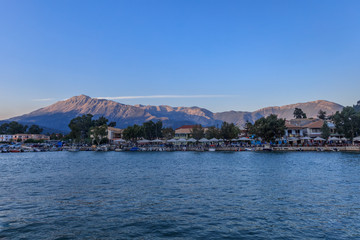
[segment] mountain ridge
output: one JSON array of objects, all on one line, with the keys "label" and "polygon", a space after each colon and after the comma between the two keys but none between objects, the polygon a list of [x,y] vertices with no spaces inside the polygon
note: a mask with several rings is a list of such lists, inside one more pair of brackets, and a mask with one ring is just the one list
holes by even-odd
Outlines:
[{"label": "mountain ridge", "polygon": [[330,114],[343,109],[342,105],[324,100],[318,100],[309,102],[290,104],[282,106],[273,106],[260,109],[252,112],[244,111],[229,111],[214,113],[207,109],[199,107],[174,107],[166,105],[153,106],[151,105],[127,105],[110,100],[94,98],[84,95],[78,95],[70,98],[39,109],[26,114],[8,119],[5,121],[16,121],[26,124],[36,124],[51,129],[57,129],[62,132],[69,132],[68,124],[72,118],[85,114],[92,114],[95,118],[103,116],[117,123],[117,127],[124,128],[129,125],[138,124],[151,120],[156,121],[161,120],[167,126],[175,128],[185,124],[200,124],[204,126],[213,126],[220,125],[223,121],[232,122],[242,127],[246,121],[253,122],[262,117],[272,114],[276,114],[282,118],[291,119],[295,107],[302,108],[305,113],[310,117],[315,117],[320,109]]}]

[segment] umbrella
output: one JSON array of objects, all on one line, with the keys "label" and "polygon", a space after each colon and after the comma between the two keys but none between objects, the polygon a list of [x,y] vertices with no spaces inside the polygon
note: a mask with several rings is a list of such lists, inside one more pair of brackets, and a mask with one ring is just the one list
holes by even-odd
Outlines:
[{"label": "umbrella", "polygon": [[303,137],[300,139],[305,140],[311,140],[311,138],[309,137]]},{"label": "umbrella", "polygon": [[230,140],[234,142],[235,141],[239,141],[239,139],[234,139],[236,138]]},{"label": "umbrella", "polygon": [[177,140],[179,141],[177,142],[187,142],[187,140],[183,138],[181,138]]},{"label": "umbrella", "polygon": [[251,139],[244,137],[238,139],[241,141],[251,141]]},{"label": "umbrella", "polygon": [[340,139],[343,141],[347,141],[348,139],[344,137]]},{"label": "umbrella", "polygon": [[352,140],[356,141],[360,141],[360,136],[356,137]]},{"label": "umbrella", "polygon": [[138,143],[149,143],[150,141],[151,140],[144,139],[143,140],[139,140]]},{"label": "umbrella", "polygon": [[126,140],[122,139],[118,139],[114,140],[114,142],[126,142]]},{"label": "umbrella", "polygon": [[287,140],[292,141],[298,141],[299,139],[295,137],[291,137]]},{"label": "umbrella", "polygon": [[192,142],[193,143],[197,141],[196,139],[192,138],[191,138],[186,141],[188,142]]},{"label": "umbrella", "polygon": [[160,139],[155,139],[150,142],[156,143],[160,143],[164,141]]},{"label": "umbrella", "polygon": [[212,142],[218,142],[219,140],[215,138],[213,138],[208,141]]},{"label": "umbrella", "polygon": [[203,143],[204,142],[209,142],[209,140],[205,138],[203,138],[198,141]]},{"label": "umbrella", "polygon": [[316,141],[324,141],[326,140],[320,137],[317,137],[313,140]]},{"label": "umbrella", "polygon": [[335,137],[331,137],[330,136],[329,141],[340,141],[340,138]]}]

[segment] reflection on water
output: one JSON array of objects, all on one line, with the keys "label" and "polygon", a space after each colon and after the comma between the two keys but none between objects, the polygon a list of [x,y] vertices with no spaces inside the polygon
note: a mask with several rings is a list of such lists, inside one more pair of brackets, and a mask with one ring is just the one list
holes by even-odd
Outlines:
[{"label": "reflection on water", "polygon": [[44,153],[0,154],[0,238],[11,239],[124,239],[137,238],[146,239],[169,238],[228,239],[295,238],[328,238],[337,239],[360,238],[360,155],[347,153],[256,153],[252,152],[218,153],[175,152],[151,153],[109,152],[105,153],[83,152],[76,153],[62,152]]}]

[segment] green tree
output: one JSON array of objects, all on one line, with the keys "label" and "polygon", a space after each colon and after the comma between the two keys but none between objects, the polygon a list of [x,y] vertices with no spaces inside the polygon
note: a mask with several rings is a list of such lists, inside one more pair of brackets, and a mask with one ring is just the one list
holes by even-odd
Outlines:
[{"label": "green tree", "polygon": [[28,127],[27,125],[23,125],[15,121],[13,121],[9,123],[6,134],[12,134],[25,133]]},{"label": "green tree", "polygon": [[163,128],[162,131],[162,136],[166,139],[171,139],[175,136],[175,132],[173,128],[169,127],[165,128]]},{"label": "green tree", "polygon": [[293,113],[293,114],[296,119],[307,118],[306,114],[301,110],[303,109],[297,108],[296,107]]},{"label": "green tree", "polygon": [[321,134],[322,138],[327,139],[330,137],[331,131],[326,121],[325,120],[321,129],[322,134],[321,132]]},{"label": "green tree", "polygon": [[41,134],[43,130],[42,128],[41,128],[37,125],[31,125],[27,131],[29,134]]},{"label": "green tree", "polygon": [[251,130],[253,126],[253,124],[251,122],[247,121],[246,122],[244,126],[245,134],[247,136],[249,136]]},{"label": "green tree", "polygon": [[136,124],[132,126],[128,126],[128,127],[124,129],[123,134],[124,139],[128,140],[135,141],[139,138],[144,136],[144,134],[143,127]]},{"label": "green tree", "polygon": [[233,123],[231,123],[223,122],[220,130],[221,136],[221,138],[229,140],[235,138],[237,138],[240,132],[240,129]]},{"label": "green tree", "polygon": [[217,139],[221,138],[221,134],[219,129],[214,126],[210,126],[212,127],[209,127],[205,133],[205,137],[208,139],[217,138]]},{"label": "green tree", "polygon": [[273,141],[277,138],[281,138],[284,134],[285,130],[285,119],[279,119],[278,120],[277,115],[272,114],[267,117],[263,117],[257,120],[252,127],[250,132],[258,137],[260,137],[267,142]]},{"label": "green tree", "polygon": [[93,127],[94,122],[92,120],[93,115],[89,114],[84,115],[80,116],[79,116],[71,120],[68,126],[71,130],[70,135],[69,133],[69,138],[75,141],[82,142],[89,138],[89,131],[91,127]]},{"label": "green tree", "polygon": [[109,119],[107,119],[103,116],[99,117],[98,119],[94,120],[93,121],[92,127],[93,126],[102,126],[107,124],[108,120]]},{"label": "green tree", "polygon": [[324,120],[326,119],[326,111],[319,110],[318,114],[318,118]]},{"label": "green tree", "polygon": [[114,122],[110,122],[108,125],[108,127],[115,127],[116,126],[116,122],[112,121]]},{"label": "green tree", "polygon": [[91,127],[90,129],[90,133],[91,139],[97,144],[95,145],[99,145],[101,141],[107,137],[107,131],[108,127],[105,123],[104,125]]},{"label": "green tree", "polygon": [[7,134],[8,133],[9,123],[2,123],[4,124],[0,125],[0,134]]},{"label": "green tree", "polygon": [[194,125],[192,129],[191,130],[191,134],[194,139],[198,140],[204,137],[204,130],[201,125],[197,124],[199,125]]},{"label": "green tree", "polygon": [[347,139],[348,137],[351,141],[355,137],[359,135],[360,135],[360,112],[358,112],[353,108],[355,107],[348,107],[350,106],[343,108],[343,109],[340,113],[339,111],[334,114],[333,118],[332,118],[334,122],[336,127],[336,131],[341,134],[344,134]]}]

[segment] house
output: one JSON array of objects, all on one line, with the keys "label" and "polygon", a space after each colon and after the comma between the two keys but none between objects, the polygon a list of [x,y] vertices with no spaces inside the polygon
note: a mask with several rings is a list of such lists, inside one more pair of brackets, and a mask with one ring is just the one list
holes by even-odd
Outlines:
[{"label": "house", "polygon": [[194,126],[195,128],[195,125],[194,125],[184,125],[176,129],[175,130],[175,138],[183,138],[187,139],[191,137],[191,132]]},{"label": "house", "polygon": [[11,136],[14,141],[21,142],[19,141],[23,142],[30,139],[35,140],[50,140],[50,136],[48,136],[41,134],[15,134]]},{"label": "house", "polygon": [[304,137],[309,137],[313,138],[318,137],[322,135],[321,129],[324,123],[324,121],[320,119],[293,119],[291,120],[287,120],[285,123],[286,128],[285,133],[285,137],[295,137],[299,138]]},{"label": "house", "polygon": [[301,126],[297,126],[290,123],[291,122],[286,121],[285,124],[286,129],[285,132],[285,137],[304,137],[305,128]]},{"label": "house", "polygon": [[14,135],[0,135],[0,142],[10,142],[13,136]]},{"label": "house", "polygon": [[[175,138],[180,139],[178,138],[183,138],[187,139],[191,138],[191,134],[192,130],[196,125],[184,125],[176,129],[175,130]],[[206,132],[208,128],[203,128],[204,130],[204,132]]]},{"label": "house", "polygon": [[318,119],[318,120],[308,124],[303,127],[305,127],[306,133],[307,136],[312,138],[321,137],[322,133],[321,129],[324,123],[324,121],[320,119]]},{"label": "house", "polygon": [[108,127],[107,132],[108,135],[107,136],[111,144],[114,141],[122,138],[123,129],[116,128],[112,127]]}]

